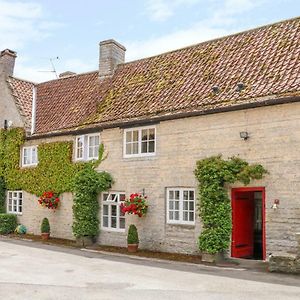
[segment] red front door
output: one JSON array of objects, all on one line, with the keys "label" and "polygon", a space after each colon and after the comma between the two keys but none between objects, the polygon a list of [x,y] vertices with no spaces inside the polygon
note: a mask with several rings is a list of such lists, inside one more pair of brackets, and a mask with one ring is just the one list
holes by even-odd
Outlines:
[{"label": "red front door", "polygon": [[232,256],[239,258],[253,257],[254,243],[254,192],[250,191],[237,191],[239,190],[233,192],[232,207],[232,223],[233,227],[232,232]]}]

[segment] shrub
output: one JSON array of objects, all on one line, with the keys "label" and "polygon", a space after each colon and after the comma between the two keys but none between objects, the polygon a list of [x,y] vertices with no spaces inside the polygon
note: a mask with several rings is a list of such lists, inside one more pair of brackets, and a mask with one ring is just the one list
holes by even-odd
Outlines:
[{"label": "shrub", "polygon": [[44,218],[42,221],[41,228],[41,233],[50,233],[50,226],[48,218]]},{"label": "shrub", "polygon": [[0,234],[8,234],[14,232],[17,226],[17,216],[13,214],[0,213]]},{"label": "shrub", "polygon": [[135,225],[131,224],[129,227],[127,238],[127,243],[130,244],[138,244],[139,242],[138,233],[137,229]]}]

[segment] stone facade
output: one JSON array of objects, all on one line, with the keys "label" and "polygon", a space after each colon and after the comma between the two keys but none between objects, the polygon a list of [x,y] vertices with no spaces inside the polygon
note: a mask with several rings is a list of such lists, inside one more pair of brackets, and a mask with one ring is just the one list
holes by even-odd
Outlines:
[{"label": "stone facade", "polygon": [[[101,140],[104,144],[108,156],[104,162],[99,166],[99,170],[105,170],[111,173],[115,181],[112,190],[124,192],[128,195],[133,192],[140,192],[144,189],[149,198],[150,207],[146,217],[126,216],[126,229],[132,222],[138,226],[141,248],[173,252],[192,253],[197,253],[197,240],[201,230],[201,222],[197,216],[195,226],[175,225],[168,225],[166,221],[166,187],[188,187],[197,188],[197,182],[193,173],[197,160],[213,155],[222,154],[224,158],[238,156],[252,163],[260,163],[270,172],[265,178],[251,183],[251,187],[266,187],[266,252],[281,255],[289,253],[296,253],[297,247],[295,233],[300,231],[300,161],[299,157],[300,141],[300,103],[291,103],[216,114],[206,115],[156,123],[157,142],[156,155],[152,157],[130,158],[123,158],[123,128],[104,129],[101,133]],[[56,213],[49,212],[37,205],[35,196],[25,195],[23,215],[18,218],[30,231],[35,233],[39,232],[39,228],[42,217],[50,215],[50,222],[53,229],[52,234],[60,237],[71,238],[72,202],[70,194],[63,195],[62,206]],[[101,229],[98,242],[102,244],[120,246],[126,246],[126,233],[110,232]],[[43,140],[29,140],[28,144],[75,139],[71,136],[55,138],[50,138]],[[240,131],[249,131],[250,138],[246,141],[240,138]],[[279,199],[280,203],[277,210],[271,209],[274,199]],[[242,184],[237,183],[227,188],[230,194],[230,187],[241,187]]]}]

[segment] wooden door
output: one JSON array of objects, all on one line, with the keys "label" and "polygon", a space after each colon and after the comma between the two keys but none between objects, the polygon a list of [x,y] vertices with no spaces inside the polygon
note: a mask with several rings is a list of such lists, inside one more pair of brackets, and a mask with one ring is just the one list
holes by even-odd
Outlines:
[{"label": "wooden door", "polygon": [[233,193],[232,206],[232,226],[233,224],[232,233],[232,257],[242,258],[245,257],[253,257],[254,243],[254,192],[250,191],[244,191],[242,192],[236,191]]}]

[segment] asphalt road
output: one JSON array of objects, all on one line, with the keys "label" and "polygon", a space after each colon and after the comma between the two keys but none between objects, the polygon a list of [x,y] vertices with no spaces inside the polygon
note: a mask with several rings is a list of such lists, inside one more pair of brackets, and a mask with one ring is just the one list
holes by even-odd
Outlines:
[{"label": "asphalt road", "polygon": [[6,300],[10,299],[35,300],[53,299],[57,300],[64,299],[72,300],[107,299],[140,299],[147,300],[170,299],[175,300],[179,299],[228,300],[240,299],[244,300],[253,299],[258,300],[262,299],[268,300],[300,299],[300,277],[249,271],[242,269],[221,268],[188,264],[175,262],[163,262],[152,260],[137,259],[97,253],[46,245],[42,245],[31,242],[10,240],[5,238],[0,238],[0,299]]}]

